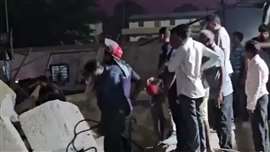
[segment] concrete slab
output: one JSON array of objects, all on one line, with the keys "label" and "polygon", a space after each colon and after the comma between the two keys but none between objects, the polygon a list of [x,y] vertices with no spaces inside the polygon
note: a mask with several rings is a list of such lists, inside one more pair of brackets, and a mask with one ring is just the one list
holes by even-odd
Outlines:
[{"label": "concrete slab", "polygon": [[3,152],[28,152],[28,151],[24,143],[19,134],[15,128],[12,124],[9,118],[7,117],[0,117],[0,151]]},{"label": "concrete slab", "polygon": [[[77,122],[84,119],[78,107],[70,103],[57,100],[53,101],[50,101],[34,109],[22,114],[19,118],[24,132],[30,144],[34,151],[41,151],[64,152],[68,144],[72,139],[74,137],[73,130]],[[78,150],[88,148],[93,146],[97,148],[97,144],[92,135],[92,131],[88,131],[79,135],[76,139],[74,143]],[[87,129],[89,129],[88,123],[84,122],[77,127],[77,132]],[[72,146],[71,146],[69,151],[73,151]]]},{"label": "concrete slab", "polygon": [[17,121],[18,121],[18,116],[14,109],[16,101],[16,95],[14,91],[7,85],[2,81],[0,79],[0,116],[5,117],[7,117],[14,122]]}]

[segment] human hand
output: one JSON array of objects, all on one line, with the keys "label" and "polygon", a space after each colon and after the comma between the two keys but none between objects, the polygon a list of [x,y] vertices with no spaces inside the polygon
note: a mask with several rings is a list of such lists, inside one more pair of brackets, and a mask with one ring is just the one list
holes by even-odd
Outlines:
[{"label": "human hand", "polygon": [[147,79],[147,85],[149,85],[156,79],[153,77],[149,77],[151,78]]},{"label": "human hand", "polygon": [[30,96],[34,98],[36,101],[39,97],[39,93],[41,88],[41,85],[37,85],[36,87]]},{"label": "human hand", "polygon": [[254,112],[254,110],[247,109],[249,115],[252,115]]},{"label": "human hand", "polygon": [[217,106],[216,104],[217,108],[219,108],[220,109],[222,105],[223,103],[224,105],[224,98],[223,93],[219,93],[219,97],[218,95],[216,102],[217,100]]}]

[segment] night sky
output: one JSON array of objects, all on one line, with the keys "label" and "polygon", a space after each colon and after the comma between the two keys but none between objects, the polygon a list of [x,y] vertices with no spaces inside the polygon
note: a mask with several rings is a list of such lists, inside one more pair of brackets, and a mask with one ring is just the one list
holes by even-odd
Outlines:
[{"label": "night sky", "polygon": [[[201,9],[208,9],[215,8],[219,5],[219,1],[221,0],[132,0],[134,1],[138,4],[139,4],[143,7],[144,7],[148,14],[152,14],[169,13],[173,11],[175,7],[178,7],[184,4],[192,4],[196,6]],[[114,7],[117,3],[121,1],[122,0],[98,0],[99,5],[102,10],[103,10],[109,15],[113,14]],[[229,3],[233,3],[238,0],[225,0],[226,3],[231,4]]]}]

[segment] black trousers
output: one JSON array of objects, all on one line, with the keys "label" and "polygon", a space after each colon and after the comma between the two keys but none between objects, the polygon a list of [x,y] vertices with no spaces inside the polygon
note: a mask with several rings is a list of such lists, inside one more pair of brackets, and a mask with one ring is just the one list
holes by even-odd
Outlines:
[{"label": "black trousers", "polygon": [[179,105],[177,109],[177,122],[179,126],[179,134],[181,138],[178,144],[180,146],[179,151],[184,152],[198,152],[205,151],[206,147],[205,135],[205,131],[202,117],[200,109],[200,106],[203,101],[203,98],[193,99],[183,95],[178,96],[179,101]]},{"label": "black trousers", "polygon": [[[216,116],[215,119],[214,126],[217,132],[219,140],[219,144],[221,148],[228,149],[232,149],[232,111],[231,112],[232,108],[233,96],[232,94],[229,95],[224,97],[224,102],[221,106],[220,108],[214,107],[214,115]],[[214,102],[216,101],[211,101]]]},{"label": "black trousers", "polygon": [[233,86],[233,91],[234,89],[233,96],[233,109],[234,117],[236,118],[240,118],[242,120],[248,120],[248,113],[246,108],[245,91],[245,87],[242,83],[241,85],[241,79],[240,74],[236,74],[234,73],[231,78]]},{"label": "black trousers", "polygon": [[102,119],[104,135],[104,151],[107,152],[130,152],[130,143],[128,140],[123,138],[122,136],[123,132],[124,134],[125,128],[126,117],[123,110],[103,110],[102,113]]},{"label": "black trousers", "polygon": [[168,104],[166,101],[166,96],[165,94],[161,94],[159,95],[153,96],[152,99],[151,109],[154,125],[154,129],[158,136],[159,136],[159,140],[163,140],[168,138],[171,134],[172,130],[172,122],[169,116]]},{"label": "black trousers", "polygon": [[261,97],[257,102],[256,108],[253,114],[251,114],[251,122],[253,134],[253,138],[256,152],[268,152],[269,148],[269,131],[267,119],[268,113],[268,95],[264,95],[266,96]]}]

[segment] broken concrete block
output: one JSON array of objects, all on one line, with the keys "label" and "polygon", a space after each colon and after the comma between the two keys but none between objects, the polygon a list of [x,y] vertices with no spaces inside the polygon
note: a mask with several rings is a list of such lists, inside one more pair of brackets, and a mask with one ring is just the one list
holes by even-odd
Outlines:
[{"label": "broken concrete block", "polygon": [[10,88],[4,82],[0,80],[0,116],[5,117],[7,117],[14,122],[18,120],[18,116],[14,109],[16,101],[16,93]]},{"label": "broken concrete block", "polygon": [[[67,146],[74,136],[73,132],[75,124],[84,119],[78,107],[70,103],[57,100],[54,101],[50,101],[38,107],[24,113],[19,117],[21,124],[23,130],[31,146],[34,151],[44,151],[61,152],[65,151]],[[87,132],[83,133],[78,136],[75,141],[75,145],[78,150],[88,148],[93,146],[97,147],[96,141],[94,139],[91,130]],[[89,128],[88,123],[84,122],[78,126],[77,131],[78,132]],[[72,151],[72,149],[69,150]]]},{"label": "broken concrete block", "polygon": [[9,118],[7,117],[1,117],[0,115],[0,151],[3,152],[26,152],[28,151],[24,143],[19,134],[15,128],[12,124]]}]

